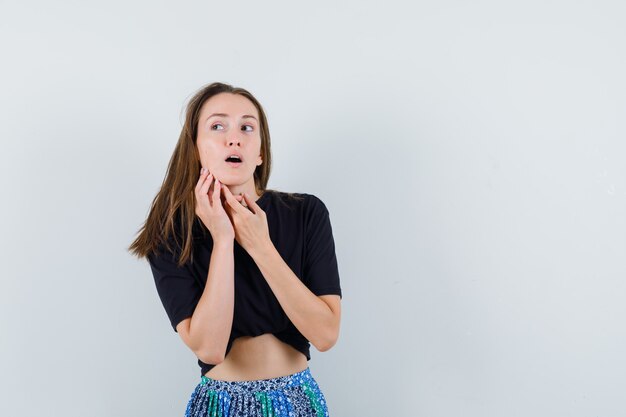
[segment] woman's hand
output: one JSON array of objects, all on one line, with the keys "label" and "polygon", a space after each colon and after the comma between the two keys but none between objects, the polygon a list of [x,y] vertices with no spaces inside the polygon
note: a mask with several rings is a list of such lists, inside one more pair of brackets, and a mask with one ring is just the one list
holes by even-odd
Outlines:
[{"label": "woman's hand", "polygon": [[226,209],[234,227],[236,241],[251,255],[265,249],[266,245],[272,244],[270,237],[266,214],[249,195],[244,194],[244,199],[248,207],[245,207],[230,191],[227,186],[223,186],[224,194],[226,201],[225,209]]},{"label": "woman's hand", "polygon": [[223,186],[217,178],[214,183],[213,174],[209,174],[208,169],[203,168],[203,172],[201,174],[195,189],[196,205],[195,212],[209,230],[214,242],[220,241],[231,242],[235,237],[235,232],[228,215],[224,209],[220,196],[220,192]]}]

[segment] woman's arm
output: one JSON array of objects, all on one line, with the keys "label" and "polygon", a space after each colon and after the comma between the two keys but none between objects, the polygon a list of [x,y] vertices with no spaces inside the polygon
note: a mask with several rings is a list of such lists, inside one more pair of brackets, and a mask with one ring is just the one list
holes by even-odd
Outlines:
[{"label": "woman's arm", "polygon": [[229,340],[233,320],[234,308],[234,244],[232,240],[228,242],[215,242],[212,250],[206,285],[195,309],[192,317],[183,321],[177,326],[177,330],[183,340],[191,349],[201,361],[210,364],[218,364],[224,360],[226,348]]},{"label": "woman's arm", "polygon": [[297,277],[276,249],[270,237],[266,213],[244,192],[244,199],[249,207],[244,207],[232,194],[226,186],[224,191],[235,230],[235,238],[253,259],[288,317],[301,334],[306,338],[320,351],[326,351],[336,343],[339,331],[340,315],[340,289],[334,245],[328,212],[321,200],[313,196],[311,201],[314,205],[307,216],[312,217],[309,221],[313,223],[306,237],[309,245],[304,273],[314,280],[315,293]]},{"label": "woman's arm", "polygon": [[[299,279],[283,259],[271,241],[269,241],[260,249],[250,254],[262,273],[286,314],[301,334],[305,337],[321,352],[328,350],[336,343],[338,337],[340,324],[339,295],[331,295],[317,296]],[[325,300],[332,297],[335,308],[331,308]],[[325,297],[324,301],[321,297]]]}]

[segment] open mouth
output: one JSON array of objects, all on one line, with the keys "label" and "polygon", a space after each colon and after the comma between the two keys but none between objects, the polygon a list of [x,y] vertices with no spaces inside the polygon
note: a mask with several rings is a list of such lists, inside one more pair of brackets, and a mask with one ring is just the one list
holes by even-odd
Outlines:
[{"label": "open mouth", "polygon": [[239,157],[235,156],[231,156],[227,158],[226,159],[225,161],[231,166],[240,166],[242,163],[241,159]]}]

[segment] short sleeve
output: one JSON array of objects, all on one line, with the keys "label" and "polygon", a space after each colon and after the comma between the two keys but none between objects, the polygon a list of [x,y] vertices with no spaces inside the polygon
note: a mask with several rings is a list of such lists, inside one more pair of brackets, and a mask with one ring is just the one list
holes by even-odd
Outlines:
[{"label": "short sleeve", "polygon": [[188,264],[178,268],[176,256],[163,248],[158,255],[154,254],[148,255],[148,259],[152,272],[157,291],[170,322],[176,333],[176,326],[183,320],[192,316],[202,294],[203,290],[195,279],[190,270]]},{"label": "short sleeve", "polygon": [[337,294],[341,298],[342,294],[334,241],[329,213],[325,205],[318,197],[310,195],[306,210],[305,233],[305,253],[303,271],[305,285],[316,295]]}]

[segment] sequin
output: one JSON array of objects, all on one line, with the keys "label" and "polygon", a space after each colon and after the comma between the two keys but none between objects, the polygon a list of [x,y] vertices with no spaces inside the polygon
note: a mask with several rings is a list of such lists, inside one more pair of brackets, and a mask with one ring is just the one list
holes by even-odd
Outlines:
[{"label": "sequin", "polygon": [[186,408],[185,417],[330,417],[325,398],[308,367],[302,371],[289,375],[267,379],[243,381],[233,381],[215,380],[203,375],[191,395]]}]

